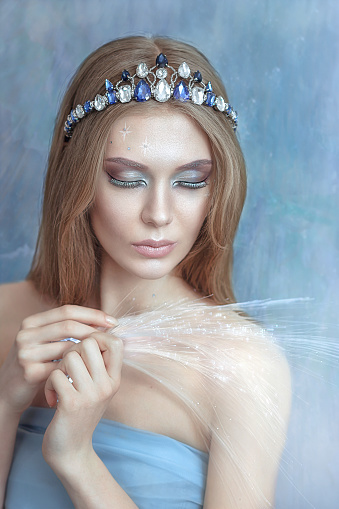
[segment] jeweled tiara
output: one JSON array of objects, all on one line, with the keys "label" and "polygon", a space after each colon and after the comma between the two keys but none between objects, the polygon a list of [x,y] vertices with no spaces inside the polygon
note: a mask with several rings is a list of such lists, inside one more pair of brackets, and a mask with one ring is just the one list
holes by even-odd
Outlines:
[{"label": "jeweled tiara", "polygon": [[[225,114],[233,129],[236,130],[238,121],[237,113],[233,109],[230,104],[226,102],[222,96],[218,96],[214,93],[210,81],[206,86],[202,80],[201,72],[197,71],[192,75],[189,67],[186,62],[182,63],[177,70],[170,66],[165,55],[161,52],[156,59],[156,65],[150,68],[143,62],[138,65],[135,74],[131,76],[127,70],[122,71],[121,80],[114,85],[107,79],[105,81],[106,91],[104,95],[97,94],[94,100],[87,100],[83,105],[79,104],[70,112],[65,123],[64,131],[67,138],[71,138],[75,125],[93,110],[102,111],[108,106],[118,103],[126,103],[134,99],[139,102],[145,102],[152,98],[160,102],[167,102],[171,97],[182,102],[191,101],[195,104],[209,106]],[[167,68],[172,70],[169,84],[166,79],[168,73]],[[134,82],[139,78],[138,84]]]}]

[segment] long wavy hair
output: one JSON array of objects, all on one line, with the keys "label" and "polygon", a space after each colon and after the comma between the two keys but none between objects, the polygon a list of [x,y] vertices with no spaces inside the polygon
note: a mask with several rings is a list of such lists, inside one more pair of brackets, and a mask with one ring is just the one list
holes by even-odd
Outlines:
[{"label": "long wavy hair", "polygon": [[217,303],[235,302],[232,284],[232,262],[233,244],[246,194],[246,175],[244,159],[237,139],[229,122],[224,115],[208,107],[171,100],[164,105],[152,100],[145,103],[132,102],[124,104],[118,103],[99,112],[92,112],[75,127],[73,137],[65,144],[64,123],[72,107],[105,92],[105,78],[114,83],[120,79],[122,70],[127,69],[133,75],[138,63],[145,62],[149,67],[154,65],[157,55],[162,52],[166,55],[171,66],[177,69],[184,60],[192,70],[199,69],[205,82],[212,81],[214,92],[228,100],[225,89],[218,75],[204,55],[190,45],[168,38],[127,37],[107,43],[88,56],[80,66],[73,78],[62,102],[56,122],[50,153],[45,183],[42,217],[36,249],[31,269],[27,277],[41,293],[51,298],[59,304],[87,304],[90,298],[99,296],[101,249],[90,225],[89,212],[94,199],[97,176],[102,168],[106,143],[112,123],[123,115],[132,113],[132,108],[161,108],[176,108],[194,120],[208,136],[211,145],[214,173],[214,184],[212,188],[209,211],[194,245],[176,269],[177,274],[204,295],[213,295]]}]

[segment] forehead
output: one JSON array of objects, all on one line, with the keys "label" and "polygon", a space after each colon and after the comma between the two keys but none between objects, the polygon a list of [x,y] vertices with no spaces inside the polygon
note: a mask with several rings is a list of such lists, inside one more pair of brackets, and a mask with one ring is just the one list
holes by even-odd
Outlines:
[{"label": "forehead", "polygon": [[[106,157],[129,157],[133,159],[148,159],[176,160],[211,159],[210,145],[207,135],[193,119],[182,113],[169,108],[162,111],[160,107],[146,113],[138,111],[121,116],[113,122],[108,138],[106,149]],[[148,105],[143,105],[146,109]]]}]

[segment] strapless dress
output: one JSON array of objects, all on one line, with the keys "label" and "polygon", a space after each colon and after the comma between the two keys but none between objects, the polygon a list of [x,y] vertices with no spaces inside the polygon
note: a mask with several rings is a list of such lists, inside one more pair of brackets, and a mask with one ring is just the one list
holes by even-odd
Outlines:
[{"label": "strapless dress", "polygon": [[[93,447],[114,478],[140,509],[195,509],[202,508],[207,474],[208,454],[167,436],[134,428],[111,420],[101,419],[93,435]],[[8,480],[4,509],[66,509],[74,507],[62,483],[44,460],[41,452],[44,433],[54,414],[54,409],[31,407],[23,413],[18,428],[13,460]],[[112,509],[115,504],[112,499]]]}]

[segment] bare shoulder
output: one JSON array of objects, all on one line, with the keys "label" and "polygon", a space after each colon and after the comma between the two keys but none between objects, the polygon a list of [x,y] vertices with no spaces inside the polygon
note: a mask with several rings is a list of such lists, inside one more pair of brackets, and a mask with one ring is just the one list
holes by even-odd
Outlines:
[{"label": "bare shoulder", "polygon": [[276,339],[266,328],[253,318],[237,310],[235,306],[223,305],[225,306],[208,306],[204,309],[202,318],[204,322],[209,324],[212,329],[214,327],[216,332],[221,331],[216,336],[217,341],[221,338],[228,339],[228,343],[231,341],[241,356],[247,357],[250,361],[252,359],[250,353],[256,353],[256,358],[264,360],[268,357],[277,366],[279,364],[284,371],[288,366],[285,356],[282,350],[278,345]]},{"label": "bare shoulder", "polygon": [[[227,373],[229,383],[240,391],[238,401],[241,402],[246,393],[249,399],[256,400],[255,387],[264,394],[276,408],[282,420],[286,423],[289,417],[291,394],[291,380],[290,369],[284,352],[270,332],[250,317],[238,312],[235,306],[205,306],[203,312],[202,321],[207,329],[214,330],[213,340],[214,348],[210,344],[208,351],[222,371]],[[219,403],[228,406],[229,402],[222,384],[221,387]],[[234,402],[237,398],[234,392],[232,406],[236,407]]]},{"label": "bare shoulder", "polygon": [[21,324],[24,319],[29,316],[46,310],[50,307],[46,301],[37,291],[32,283],[28,281],[17,282],[0,285],[0,358],[6,355],[17,333],[20,329]]},{"label": "bare shoulder", "polygon": [[24,281],[9,283],[0,285],[0,312],[3,318],[8,317],[10,320],[14,316],[20,315],[24,317],[41,311],[49,308],[45,298],[41,296],[32,283],[31,281]]},{"label": "bare shoulder", "polygon": [[[274,337],[259,324],[249,317],[230,308],[219,306],[212,310],[211,321],[222,329],[223,333],[216,333],[218,354],[214,376],[209,380],[210,386],[209,394],[213,394],[213,406],[210,423],[211,439],[209,473],[204,507],[219,507],[222,500],[242,501],[240,506],[253,507],[262,507],[273,506],[274,490],[280,459],[284,446],[290,411],[291,392],[290,371],[285,355]],[[220,482],[220,478],[235,479],[226,485]],[[235,501],[232,507],[239,507]]]}]

